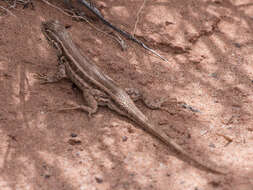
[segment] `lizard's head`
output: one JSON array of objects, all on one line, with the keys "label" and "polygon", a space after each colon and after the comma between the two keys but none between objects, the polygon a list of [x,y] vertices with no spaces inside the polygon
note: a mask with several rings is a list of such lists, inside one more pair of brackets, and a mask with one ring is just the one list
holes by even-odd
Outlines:
[{"label": "lizard's head", "polygon": [[58,20],[49,20],[51,21],[42,22],[42,26],[41,26],[43,30],[46,30],[44,31],[50,30],[52,32],[59,32],[65,29],[65,28],[64,26],[60,24]]},{"label": "lizard's head", "polygon": [[51,21],[42,22],[41,27],[42,30],[46,36],[48,38],[52,40],[54,40],[55,37],[61,35],[63,33],[65,33],[65,27],[61,24],[60,24],[58,20],[49,20]]}]

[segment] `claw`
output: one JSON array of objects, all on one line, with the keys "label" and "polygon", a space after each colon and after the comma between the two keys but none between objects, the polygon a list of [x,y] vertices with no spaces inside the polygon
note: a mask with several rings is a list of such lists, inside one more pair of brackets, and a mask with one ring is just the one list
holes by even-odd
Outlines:
[{"label": "claw", "polygon": [[92,119],[94,113],[91,111],[90,112],[89,110],[88,115],[89,120]]},{"label": "claw", "polygon": [[50,82],[48,79],[48,78],[46,74],[37,73],[33,75],[34,78],[40,81],[40,85],[41,84],[51,83]]}]

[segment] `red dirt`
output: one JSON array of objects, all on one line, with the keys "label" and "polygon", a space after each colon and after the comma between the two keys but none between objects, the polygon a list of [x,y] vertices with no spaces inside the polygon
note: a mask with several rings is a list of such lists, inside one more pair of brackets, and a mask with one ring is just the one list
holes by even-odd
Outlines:
[{"label": "red dirt", "polygon": [[[34,1],[35,10],[18,5],[16,9],[9,9],[16,17],[0,9],[0,133],[1,137],[0,152],[0,190],[19,189],[60,189],[72,190],[143,189],[176,190],[180,189],[199,190],[253,190],[253,121],[252,117],[253,101],[253,64],[253,6],[250,0],[157,0],[147,2],[140,15],[136,36],[169,60],[169,64],[164,62],[132,42],[125,40],[129,47],[124,53],[114,40],[97,31],[85,22],[77,22],[41,1]],[[90,120],[85,112],[77,111],[60,112],[48,110],[66,107],[74,103],[83,103],[80,92],[74,89],[69,81],[46,85],[41,85],[34,75],[38,73],[50,73],[56,71],[57,61],[56,52],[47,42],[40,29],[40,22],[55,18],[66,25],[71,25],[69,31],[76,45],[107,74],[123,87],[135,87],[144,91],[151,98],[168,97],[166,105],[170,113],[157,110],[151,111],[138,102],[138,107],[159,127],[187,150],[191,155],[229,172],[225,176],[214,174],[201,169],[184,159],[142,130],[134,123],[105,108],[101,108]],[[95,4],[106,18],[116,25],[129,32],[133,32],[137,14],[144,0],[126,1],[102,1],[96,0]],[[112,31],[96,20],[91,22],[97,27],[108,32]],[[195,113],[189,109],[182,107],[182,102],[200,111]],[[63,8],[63,1],[58,0],[51,3]],[[1,1],[0,6],[8,8],[5,1]]]}]

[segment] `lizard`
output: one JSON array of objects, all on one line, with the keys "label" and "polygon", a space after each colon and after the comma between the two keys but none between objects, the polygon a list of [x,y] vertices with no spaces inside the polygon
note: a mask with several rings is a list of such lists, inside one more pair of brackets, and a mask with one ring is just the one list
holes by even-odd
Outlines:
[{"label": "lizard", "polygon": [[80,109],[87,112],[89,116],[97,112],[98,106],[107,106],[119,114],[128,118],[140,126],[145,131],[166,145],[176,150],[180,154],[196,164],[201,168],[217,174],[222,174],[224,173],[213,168],[190,156],[184,149],[168,136],[160,129],[156,127],[149,120],[140,110],[125,90],[120,87],[116,82],[107,75],[102,72],[102,70],[83,55],[73,42],[69,33],[62,24],[57,21],[50,20],[52,21],[42,22],[41,29],[45,36],[57,50],[57,54],[59,59],[59,68],[55,75],[51,76],[38,76],[46,83],[53,83],[67,77],[81,90],[88,105],[78,105],[74,107],[65,109]]}]

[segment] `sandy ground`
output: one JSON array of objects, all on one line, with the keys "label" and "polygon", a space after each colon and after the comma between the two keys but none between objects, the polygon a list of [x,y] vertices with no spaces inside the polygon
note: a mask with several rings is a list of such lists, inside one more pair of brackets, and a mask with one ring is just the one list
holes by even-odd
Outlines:
[{"label": "sandy ground", "polygon": [[[0,9],[0,132],[1,139],[0,150],[0,190],[108,190],[112,189],[123,190],[182,190],[253,190],[253,121],[252,117],[253,101],[253,0],[148,0],[140,13],[136,33],[137,37],[169,60],[167,63],[152,55],[134,43],[126,40],[129,49],[123,52],[117,42],[97,31],[85,22],[78,22],[40,1],[34,1],[35,10],[18,5],[15,9],[9,9],[16,17]],[[183,158],[143,131],[134,123],[105,108],[101,108],[90,120],[86,113],[77,110],[61,112],[53,110],[69,106],[74,103],[84,103],[80,93],[68,80],[53,84],[43,85],[33,76],[37,73],[52,73],[56,71],[57,63],[56,51],[50,46],[40,30],[41,21],[56,19],[68,26],[74,41],[83,53],[119,84],[123,87],[134,87],[143,91],[152,99],[167,96],[168,100],[164,106],[171,111],[149,110],[139,102],[137,106],[148,116],[153,123],[171,137],[193,156],[207,163],[213,163],[213,167],[227,171],[227,175],[217,175],[202,169]],[[106,18],[116,25],[129,32],[133,33],[138,11],[143,4],[143,0],[125,1],[105,1],[93,0],[95,4]],[[92,23],[103,31],[110,32],[111,30],[93,18]],[[58,0],[50,2],[63,8],[63,1]],[[8,8],[6,1],[1,1],[0,6]],[[195,112],[182,104],[190,106],[201,112]]]}]

